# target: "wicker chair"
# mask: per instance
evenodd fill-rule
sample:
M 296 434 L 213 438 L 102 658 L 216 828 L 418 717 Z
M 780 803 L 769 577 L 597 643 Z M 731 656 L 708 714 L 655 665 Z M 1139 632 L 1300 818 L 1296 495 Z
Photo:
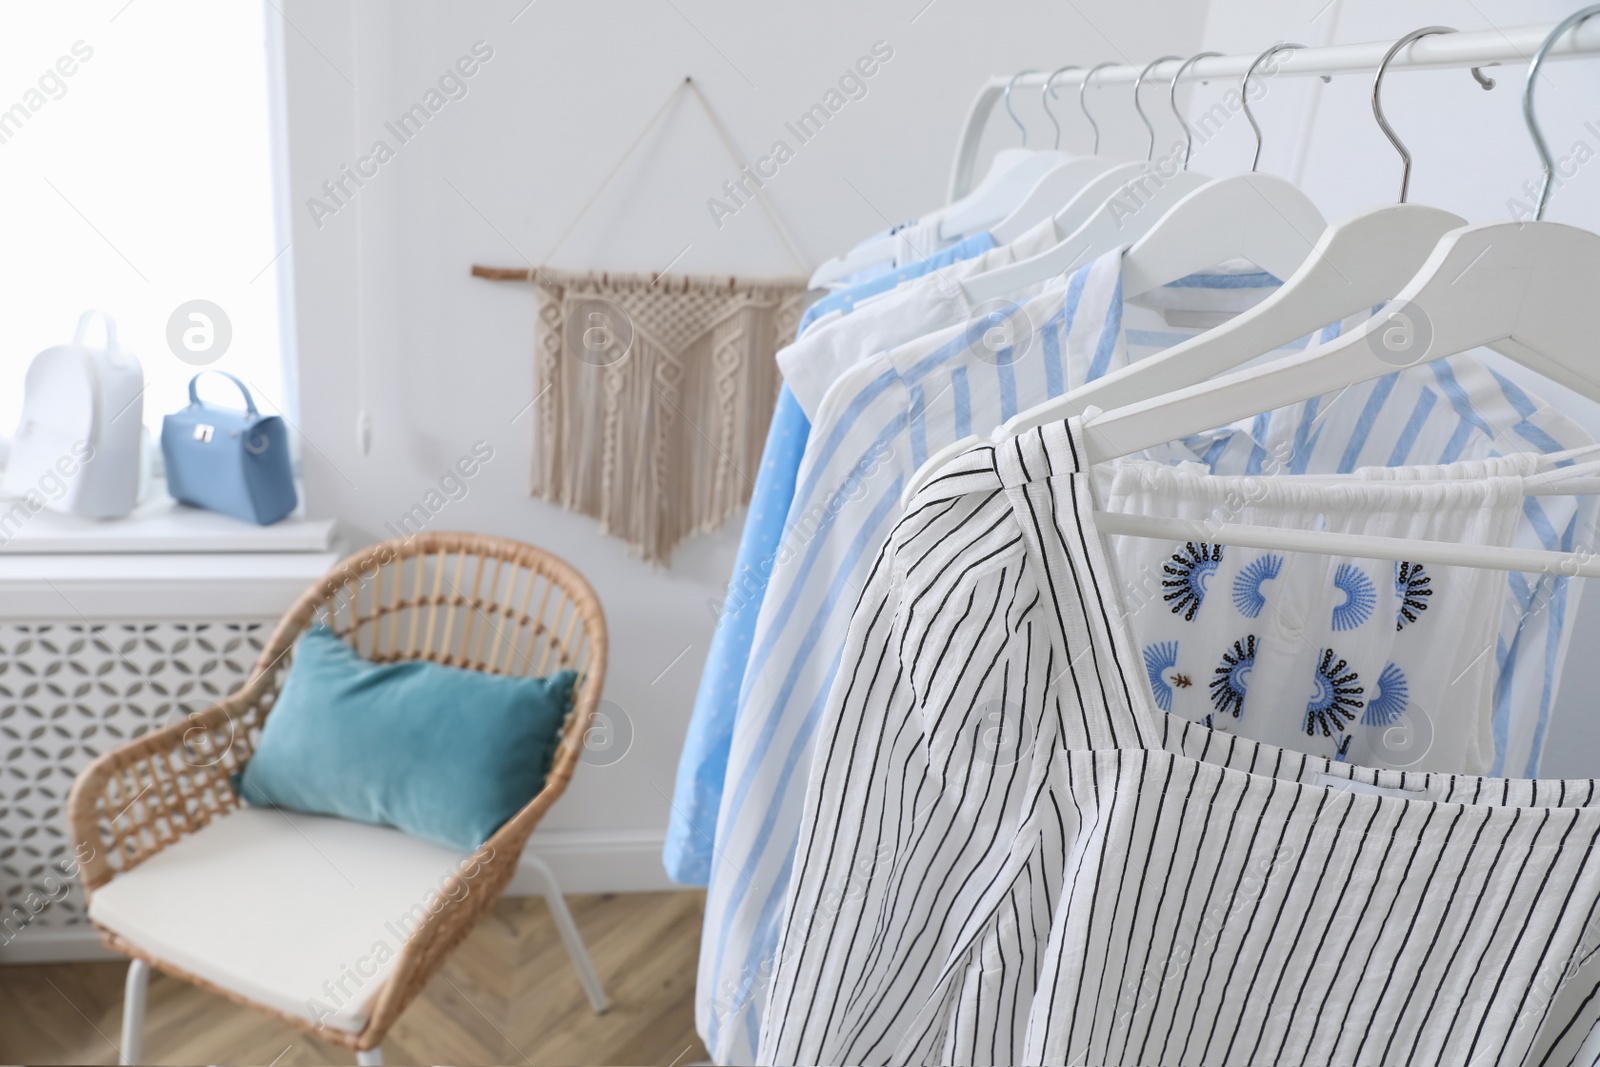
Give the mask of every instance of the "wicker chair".
M 124 1015 L 122 1063 L 138 1062 L 146 985 L 150 966 L 281 1018 L 308 1033 L 355 1050 L 361 1063 L 382 1063 L 382 1038 L 445 958 L 503 891 L 520 864 L 541 874 L 554 918 L 595 1011 L 604 1011 L 608 1003 L 552 874 L 542 862 L 522 853 L 530 834 L 565 787 L 578 763 L 587 724 L 600 697 L 606 667 L 607 637 L 601 606 L 587 582 L 566 563 L 528 544 L 466 533 L 426 533 L 376 544 L 348 558 L 304 594 L 279 622 L 245 686 L 220 703 L 134 740 L 94 761 L 75 781 L 67 808 L 74 840 L 89 857 L 80 867 L 93 921 L 95 894 L 174 844 L 195 849 L 194 836 L 211 827 L 210 841 L 223 837 L 233 814 L 236 828 L 265 815 L 243 812 L 229 779 L 246 765 L 286 675 L 296 639 L 315 621 L 323 621 L 368 659 L 378 662 L 420 660 L 495 674 L 540 675 L 568 666 L 581 672 L 574 707 L 543 790 L 447 877 L 471 889 L 442 902 L 404 940 L 369 1005 L 359 1033 L 264 1005 L 259 1000 L 194 973 L 95 921 L 104 944 L 131 958 Z M 388 829 L 327 819 L 341 833 L 395 834 L 390 840 L 414 841 Z M 203 908 L 226 910 L 235 902 L 211 900 Z M 162 863 L 178 865 L 181 849 Z

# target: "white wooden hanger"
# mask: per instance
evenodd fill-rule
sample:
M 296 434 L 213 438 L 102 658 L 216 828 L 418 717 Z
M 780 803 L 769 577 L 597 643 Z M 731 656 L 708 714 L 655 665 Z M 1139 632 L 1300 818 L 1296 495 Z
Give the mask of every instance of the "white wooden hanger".
M 1590 461 L 1565 467 L 1546 467 L 1539 469 L 1543 464 L 1536 465 L 1535 472 L 1521 477 L 1525 496 L 1553 496 L 1592 495 L 1600 493 L 1600 462 Z M 1295 484 L 1332 485 L 1349 484 L 1350 474 L 1294 474 Z M 1428 484 L 1458 480 L 1449 478 L 1424 478 L 1402 484 Z M 1402 483 L 1378 482 L 1372 484 L 1398 484 Z M 1549 457 L 1541 455 L 1539 459 L 1544 460 Z
M 1076 270 L 1098 256 L 1145 233 L 1182 198 L 1207 183 L 1205 176 L 1180 170 L 1165 176 L 1149 163 L 1119 165 L 1095 180 L 1056 217 L 1057 230 L 1069 235 L 1053 247 L 1029 259 L 998 268 L 959 283 L 968 300 L 975 305 L 1002 298 L 1021 289 Z M 1096 205 L 1086 220 L 1071 230 L 1062 225 L 1064 218 L 1090 204 Z
M 1101 512 L 1094 517 L 1098 532 L 1180 542 L 1192 540 L 1237 546 L 1367 559 L 1382 559 L 1443 566 L 1467 566 L 1481 569 L 1533 573 L 1550 573 L 1576 577 L 1600 577 L 1600 554 L 1589 552 L 1566 553 L 1501 546 L 1490 546 L 1373 535 L 1315 531 Z
M 1131 248 L 1124 262 L 1123 290 L 1126 300 L 1231 258 L 1243 258 L 1280 279 L 1289 278 L 1305 261 L 1324 228 L 1324 220 L 1314 204 L 1296 186 L 1282 179 L 1257 173 L 1262 145 L 1259 128 L 1249 107 L 1248 82 L 1256 67 L 1278 51 L 1302 47 L 1294 44 L 1278 44 L 1259 55 L 1247 71 L 1240 87 L 1242 107 L 1256 134 L 1256 148 L 1249 174 L 1219 179 L 1186 198 Z
M 1392 205 L 1355 216 L 1327 228 L 1310 256 L 1280 289 L 1254 307 L 1208 331 L 1014 415 L 992 436 L 996 441 L 1088 411 L 1092 406 L 1107 410 L 1134 403 L 1226 373 L 1308 333 L 1389 300 L 1414 277 L 1444 234 L 1464 225 L 1464 220 L 1447 212 L 1418 205 Z M 909 479 L 902 498 L 905 504 L 949 462 L 983 439 L 976 434 L 935 451 Z
M 1388 299 L 1413 275 L 1442 234 L 1465 220 L 1421 207 L 1411 220 L 1378 219 L 1345 235 L 1333 249 L 1326 237 L 1313 246 L 1324 231 L 1322 215 L 1304 194 L 1283 179 L 1255 172 L 1261 149 L 1259 129 L 1249 115 L 1258 140 L 1251 173 L 1208 182 L 1184 196 L 1137 241 L 1124 258 L 1123 297 L 1144 292 L 1229 259 L 1243 258 L 1280 278 L 1311 287 L 1309 296 L 1292 297 L 1283 312 L 1261 309 L 1284 304 L 1282 290 L 1239 318 L 1254 314 L 1265 319 L 1230 345 L 1237 321 L 1015 415 L 1002 430 L 1010 434 L 1085 411 L 1092 400 L 1076 398 L 1090 390 L 1104 391 L 1101 408 L 1136 401 L 1235 367 L 1315 329 Z M 908 481 L 901 500 L 906 503 L 948 463 L 981 438 L 975 435 L 937 450 Z M 1360 287 L 1349 282 L 1380 245 L 1412 249 L 1411 261 L 1397 269 L 1394 255 L 1382 260 L 1381 276 Z M 1241 96 L 1247 100 L 1248 80 L 1258 65 L 1275 52 L 1295 45 L 1277 45 L 1258 56 L 1241 82 Z M 968 283 L 969 298 L 992 299 L 991 290 L 974 293 L 972 287 L 1002 272 L 997 270 Z M 1200 353 L 1193 350 L 1219 330 L 1223 339 Z M 1207 54 L 1201 53 L 1182 63 L 1173 84 L 1185 68 Z M 1129 280 L 1130 258 L 1139 253 L 1133 281 Z
M 1600 461 L 1590 461 L 1565 467 L 1538 472 L 1523 478 L 1529 495 L 1564 495 L 1600 493 Z
M 1097 416 L 1085 427 L 1091 463 L 1132 454 L 1162 443 L 1338 391 L 1412 365 L 1488 346 L 1517 362 L 1592 399 L 1600 401 L 1600 363 L 1594 359 L 1593 326 L 1586 313 L 1600 285 L 1600 236 L 1572 226 L 1541 221 L 1469 226 L 1449 233 L 1388 310 L 1338 339 L 1294 355 Z
M 1053 216 L 1065 204 L 1070 202 L 1092 182 L 1118 167 L 1114 161 L 1101 157 L 1078 157 L 1061 164 L 1044 175 L 1012 213 L 987 229 L 997 245 L 1005 245 L 1017 240 L 1042 221 Z
M 1545 169 L 1534 221 L 1466 226 L 1447 235 L 1414 280 L 1400 293 L 1394 308 L 1345 336 L 1310 351 L 1089 419 L 1084 425 L 1085 461 L 1101 462 L 1381 377 L 1400 368 L 1485 346 L 1592 399 L 1600 401 L 1600 366 L 1596 368 L 1586 303 L 1600 287 L 1600 236 L 1575 227 L 1541 221 L 1555 172 L 1553 161 L 1533 113 L 1533 86 L 1550 45 L 1577 23 L 1600 12 L 1597 4 L 1564 19 L 1543 42 L 1530 63 L 1524 91 L 1524 115 Z M 1103 532 L 1162 538 L 1189 537 L 1202 528 L 1209 539 L 1248 546 L 1498 569 L 1600 576 L 1600 556 L 1587 552 L 1565 554 L 1498 547 L 1254 527 L 1106 514 L 1097 519 Z
M 1283 279 L 1303 262 L 1323 228 L 1323 218 L 1309 199 L 1289 182 L 1255 173 L 1261 150 L 1260 132 L 1248 103 L 1248 85 L 1258 66 L 1276 52 L 1303 46 L 1279 43 L 1260 54 L 1247 70 L 1239 87 L 1245 113 L 1258 137 L 1250 174 L 1197 183 L 1189 170 L 1179 170 L 1169 178 L 1158 169 L 1146 178 L 1145 185 L 1160 181 L 1149 202 L 1131 213 L 1126 202 L 1116 197 L 1106 203 L 1091 221 L 1061 244 L 1029 260 L 1000 268 L 961 284 L 973 303 L 982 303 L 1078 267 L 1117 244 L 1139 239 L 1158 228 L 1172 227 L 1170 239 L 1161 242 L 1150 256 L 1151 272 L 1183 262 L 1185 249 L 1196 255 L 1247 242 L 1256 254 L 1274 262 Z M 1220 260 L 1212 259 L 1175 276 L 1214 265 Z M 1129 199 L 1136 199 L 1141 190 L 1131 187 Z M 1272 272 L 1271 264 L 1256 262 L 1257 266 Z
M 892 236 L 874 238 L 846 252 L 828 259 L 816 269 L 808 282 L 808 289 L 823 289 L 838 280 L 879 263 L 885 262 L 893 257 L 895 250 L 895 243 Z
M 957 202 L 940 209 L 928 218 L 938 220 L 940 238 L 947 241 L 978 232 L 1007 217 L 1016 206 L 1024 200 L 1047 173 L 1072 160 L 1071 156 L 1059 150 L 1059 125 L 1058 142 L 1052 149 L 1035 151 L 999 176 L 993 183 L 986 183 Z M 1006 90 L 1005 106 L 1009 115 L 1022 132 L 1024 149 L 1028 140 L 1026 128 L 1011 107 L 1010 95 L 1017 78 L 1035 71 L 1025 70 L 1015 75 Z
M 1038 180 L 1021 202 L 1001 221 L 988 228 L 997 245 L 1010 244 L 1038 223 L 1051 216 L 1085 187 L 1089 181 L 1111 169 L 1115 162 L 1099 155 L 1099 127 L 1087 108 L 1084 92 L 1094 72 L 1110 64 L 1099 64 L 1084 75 L 1079 92 L 1080 105 L 1095 134 L 1091 156 L 1073 158 L 1054 167 Z M 1060 148 L 1060 125 L 1049 106 L 1049 99 L 1055 95 L 1054 82 L 1061 73 L 1082 68 L 1068 64 L 1056 70 L 1047 78 L 1041 93 L 1041 104 L 1056 130 L 1054 148 Z
M 1006 217 L 1016 205 L 1026 198 L 1035 185 L 1050 171 L 1072 161 L 1073 157 L 1056 150 L 1041 150 L 1033 152 L 1002 173 L 992 185 L 977 189 L 960 203 L 938 211 L 929 217 L 938 220 L 940 240 L 949 241 L 980 232 Z
M 1053 219 L 1057 234 L 1072 235 L 1092 218 L 1111 198 L 1120 194 L 1127 196 L 1129 188 L 1140 188 L 1139 182 L 1149 182 L 1150 164 L 1143 162 L 1118 163 L 1091 179 L 1054 214 Z
M 1392 205 L 1360 214 L 1328 228 L 1310 256 L 1278 292 L 1220 326 L 1014 415 L 992 436 L 996 441 L 1097 408 L 1106 410 L 1140 402 L 1170 390 L 1197 384 L 1232 370 L 1310 332 L 1389 300 L 1417 273 L 1443 235 L 1465 224 L 1457 215 L 1419 205 Z M 908 481 L 903 496 L 905 504 L 947 464 L 983 438 L 974 435 L 935 451 Z
M 1541 472 L 1551 471 L 1559 468 L 1562 463 L 1573 461 L 1593 456 L 1600 451 L 1600 442 L 1557 452 L 1540 454 L 1537 458 L 1536 469 Z
M 1274 175 L 1253 172 L 1219 179 L 1189 194 L 1128 250 L 1124 260 L 1124 298 L 1129 300 L 1184 277 L 1230 259 L 1242 258 L 1279 279 L 1288 278 L 1305 263 L 1325 228 L 1325 221 L 1310 199 L 1293 184 Z M 1277 217 L 1279 224 L 1258 227 L 1253 220 Z
M 1027 149 L 1027 130 L 1011 106 L 1011 93 L 1016 81 L 1032 70 L 1023 70 L 1014 75 L 1005 91 L 1004 102 L 1007 113 L 1022 132 L 1022 147 L 999 150 L 980 184 L 956 203 L 936 210 L 920 221 L 939 220 L 941 237 L 956 230 L 953 222 L 948 230 L 945 222 L 952 214 L 967 211 L 977 205 L 985 205 L 977 216 L 982 222 L 1000 218 L 1032 188 L 1042 175 L 1070 158 L 1056 150 L 1038 151 Z M 896 238 L 892 235 L 873 239 L 826 261 L 814 272 L 808 283 L 810 288 L 821 288 L 834 281 L 892 258 L 897 248 Z
M 818 267 L 808 282 L 808 288 L 823 288 L 840 279 L 877 264 L 891 260 L 896 254 L 898 246 L 895 236 L 891 234 L 871 239 L 846 252 L 831 258 Z M 968 196 L 975 196 L 994 186 L 1011 171 L 1024 164 L 1038 154 L 1026 148 L 1002 148 L 996 155 L 982 181 Z
M 1466 225 L 1466 219 L 1436 208 L 1406 203 L 1412 162 L 1410 153 L 1388 122 L 1381 106 L 1381 86 L 1388 64 L 1399 51 L 1421 37 L 1457 31 L 1437 25 L 1409 33 L 1396 42 L 1379 64 L 1372 91 L 1373 116 L 1403 161 L 1399 202 L 1355 214 L 1325 229 L 1309 255 L 1275 293 L 1228 322 L 1158 354 L 1077 387 L 1065 395 L 1017 414 L 1004 425 L 1004 433 L 1013 434 L 1098 407 L 1108 410 L 1203 381 L 1239 367 L 1287 343 L 1392 299 L 1418 272 L 1446 233 Z M 1183 231 L 1165 221 L 1129 250 L 1124 259 L 1123 296 L 1128 300 L 1235 253 L 1276 274 L 1253 253 L 1218 245 L 1185 259 L 1188 248 L 1205 246 L 1206 237 L 1194 237 L 1189 245 L 1180 243 Z M 1472 76 L 1487 90 L 1495 84 L 1474 67 Z

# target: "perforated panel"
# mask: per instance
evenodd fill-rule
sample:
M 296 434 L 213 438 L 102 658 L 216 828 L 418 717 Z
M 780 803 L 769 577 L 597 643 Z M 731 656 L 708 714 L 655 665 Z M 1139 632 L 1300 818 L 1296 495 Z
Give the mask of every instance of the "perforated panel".
M 66 826 L 65 805 L 75 775 L 96 756 L 132 738 L 209 706 L 243 684 L 276 620 L 125 623 L 0 623 L 0 907 L 0 947 L 26 927 L 59 928 L 84 924 L 84 900 L 76 879 L 76 859 Z

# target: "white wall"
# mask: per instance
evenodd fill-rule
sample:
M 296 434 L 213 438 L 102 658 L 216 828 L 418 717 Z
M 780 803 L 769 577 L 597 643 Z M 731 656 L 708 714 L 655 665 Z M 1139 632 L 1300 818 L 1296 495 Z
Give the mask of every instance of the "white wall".
M 1522 183 L 1539 178 L 1539 162 L 1520 113 L 1525 66 L 1485 69 L 1499 84 L 1489 93 L 1479 89 L 1467 71 L 1394 71 L 1384 84 L 1385 113 L 1414 156 L 1410 200 L 1455 211 L 1472 221 L 1508 220 L 1507 199 L 1521 196 Z M 1332 218 L 1397 197 L 1401 162 L 1371 117 L 1371 75 L 1344 75 L 1324 84 L 1315 79 L 1284 80 L 1297 91 L 1294 99 L 1276 99 L 1278 86 L 1273 84 L 1262 107 L 1265 142 L 1262 167 L 1295 179 Z M 1208 49 L 1248 52 L 1280 39 L 1314 45 L 1393 39 L 1422 26 L 1442 24 L 1466 32 L 1509 28 L 1558 20 L 1579 6 L 1565 0 L 1419 0 L 1403 5 L 1366 0 L 1215 0 L 1209 7 L 1204 42 Z M 1600 117 L 1600 63 L 1558 60 L 1546 64 L 1537 94 L 1538 113 L 1553 150 L 1560 156 L 1580 137 L 1600 147 L 1582 123 Z M 1585 167 L 1553 197 L 1546 218 L 1600 228 L 1600 175 Z M 1221 139 L 1216 144 L 1218 155 L 1196 154 L 1196 165 L 1245 160 L 1242 135 L 1239 154 L 1225 159 Z
M 868 233 L 941 202 L 959 125 L 981 80 L 994 72 L 1195 51 L 1205 7 L 1181 0 L 1134 6 L 1111 1 L 985 4 L 919 0 L 869 6 L 843 0 L 784 6 L 701 0 L 537 0 L 468 5 L 291 0 L 283 6 L 302 419 L 308 504 L 314 516 L 335 516 L 372 539 L 417 501 L 476 439 L 492 443 L 496 457 L 434 524 L 506 535 L 542 545 L 571 561 L 592 580 L 607 610 L 613 646 L 607 697 L 632 717 L 636 736 L 629 756 L 611 767 L 585 767 L 544 824 L 573 840 L 608 842 L 647 865 L 666 819 L 676 761 L 714 621 L 708 607 L 731 572 L 739 524 L 681 547 L 670 571 L 652 571 L 597 534 L 592 520 L 528 499 L 533 301 L 529 287 L 470 279 L 471 263 L 644 270 L 663 268 L 688 245 L 674 271 L 784 274 L 798 271 L 758 210 L 745 209 L 717 230 L 704 203 L 736 169 L 701 112 L 684 94 L 553 257 L 550 249 L 663 100 L 689 74 L 702 88 L 748 159 L 763 151 L 879 39 L 895 49 L 861 100 L 852 102 L 767 185 L 771 200 L 813 264 Z M 480 39 L 494 50 L 461 99 L 448 104 L 333 216 L 314 222 L 305 202 L 386 134 L 382 124 L 409 106 Z M 1110 147 L 1143 153 L 1143 138 L 1124 91 L 1091 94 Z M 1017 103 L 1037 138 L 1049 135 L 1035 96 Z M 1069 97 L 1061 106 L 1068 135 L 1081 144 L 1087 130 Z M 991 127 L 988 149 L 1016 141 L 1003 114 Z M 358 412 L 370 415 L 371 454 L 357 449 Z
M 958 126 L 981 79 L 996 72 L 1214 49 L 1245 52 L 1284 39 L 1310 44 L 1390 38 L 1432 21 L 1471 30 L 1556 19 L 1571 6 L 1542 0 L 1430 0 L 1401 7 L 1369 0 L 1214 0 L 1210 3 L 962 4 L 947 0 L 868 7 L 837 0 L 797 8 L 701 0 L 523 1 L 470 5 L 288 2 L 283 6 L 302 415 L 309 507 L 376 539 L 477 439 L 492 442 L 497 457 L 435 524 L 525 538 L 568 558 L 591 578 L 608 610 L 614 652 L 607 696 L 634 720 L 634 750 L 617 765 L 585 768 L 545 826 L 604 851 L 606 840 L 647 867 L 666 814 L 678 751 L 714 621 L 707 606 L 730 573 L 739 524 L 681 547 L 670 571 L 648 569 L 595 531 L 593 521 L 529 499 L 532 297 L 527 287 L 468 278 L 470 263 L 654 270 L 675 262 L 674 271 L 785 274 L 798 271 L 760 211 L 748 208 L 716 229 L 704 203 L 736 169 L 698 106 L 684 93 L 552 256 L 550 251 L 633 139 L 686 74 L 700 84 L 747 159 L 761 152 L 878 39 L 895 53 L 854 100 L 767 185 L 772 203 L 812 264 L 884 224 L 912 216 L 942 199 Z M 1396 73 L 1386 92 L 1389 114 L 1416 156 L 1411 197 L 1484 221 L 1506 217 L 1506 203 L 1538 169 L 1518 113 L 1520 66 L 1485 94 L 1462 72 Z M 1299 179 L 1330 218 L 1394 197 L 1399 164 L 1369 116 L 1367 78 L 1342 76 L 1331 83 L 1285 78 L 1256 109 L 1266 136 L 1262 168 Z M 452 101 L 336 214 L 315 224 L 305 202 L 386 134 L 384 127 L 481 39 L 495 52 Z M 1553 63 L 1539 102 L 1554 146 L 1568 152 L 1588 119 L 1600 119 L 1597 64 Z M 1571 664 L 1548 769 L 1594 773 L 1578 753 L 1600 751 L 1582 700 L 1600 678 L 1580 653 Z M 1124 88 L 1090 92 L 1109 150 L 1142 155 L 1144 138 Z M 1600 228 L 1600 168 L 1585 168 L 1556 195 L 1548 217 Z M 1247 167 L 1253 141 L 1242 119 L 1196 150 L 1195 168 L 1220 175 Z M 1069 145 L 1084 146 L 1088 132 L 1070 95 L 1058 105 Z M 1037 142 L 1051 134 L 1033 93 L 1017 103 Z M 985 150 L 1016 142 L 1016 130 L 997 112 Z M 1578 638 L 1600 630 L 1600 595 L 1590 595 Z M 370 416 L 372 453 L 357 448 L 357 413 Z M 1600 435 L 1600 410 L 1562 399 Z M 1164 141 L 1178 131 L 1146 92 Z M 1195 89 L 1200 106 L 1223 85 Z
M 1384 112 L 1414 156 L 1410 200 L 1455 211 L 1470 222 L 1510 221 L 1512 199 L 1533 202 L 1522 188 L 1540 177 L 1539 161 L 1520 112 L 1526 65 L 1488 69 L 1499 85 L 1485 93 L 1466 71 L 1395 72 L 1384 81 Z M 1295 179 L 1330 219 L 1396 198 L 1401 174 L 1400 160 L 1371 117 L 1369 76 L 1342 76 L 1325 85 L 1316 79 L 1287 79 L 1271 86 L 1259 110 L 1265 137 L 1262 168 Z M 1204 48 L 1233 52 L 1263 48 L 1279 39 L 1315 45 L 1391 39 L 1427 25 L 1446 25 L 1464 32 L 1555 22 L 1578 8 L 1566 0 L 1421 0 L 1403 5 L 1363 0 L 1211 0 L 1204 33 Z M 1584 777 L 1600 773 L 1600 717 L 1594 712 L 1593 695 L 1600 687 L 1600 662 L 1587 652 L 1600 632 L 1600 588 L 1584 592 L 1541 773 Z M 1544 65 L 1536 93 L 1537 113 L 1553 154 L 1575 158 L 1600 155 L 1600 62 L 1552 61 Z M 1553 194 L 1545 218 L 1600 230 L 1600 165 L 1585 164 Z M 1600 440 L 1600 406 L 1502 360 L 1495 365 L 1573 417 Z M 1247 162 L 1251 143 L 1244 123 L 1237 123 L 1195 155 L 1195 166 L 1220 170 Z

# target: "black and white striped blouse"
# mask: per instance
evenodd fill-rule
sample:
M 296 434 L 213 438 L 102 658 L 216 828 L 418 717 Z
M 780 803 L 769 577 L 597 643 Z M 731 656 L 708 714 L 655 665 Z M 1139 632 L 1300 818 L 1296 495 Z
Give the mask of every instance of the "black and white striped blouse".
M 861 596 L 816 748 L 794 879 L 762 1029 L 761 1063 L 1162 1064 L 1593 1064 L 1600 1053 L 1600 867 L 1600 811 L 1593 782 L 1507 780 L 1358 768 L 1221 734 L 1159 713 L 1134 657 L 1120 588 L 1100 544 L 1071 426 L 1059 423 L 966 456 L 920 494 L 883 550 Z

